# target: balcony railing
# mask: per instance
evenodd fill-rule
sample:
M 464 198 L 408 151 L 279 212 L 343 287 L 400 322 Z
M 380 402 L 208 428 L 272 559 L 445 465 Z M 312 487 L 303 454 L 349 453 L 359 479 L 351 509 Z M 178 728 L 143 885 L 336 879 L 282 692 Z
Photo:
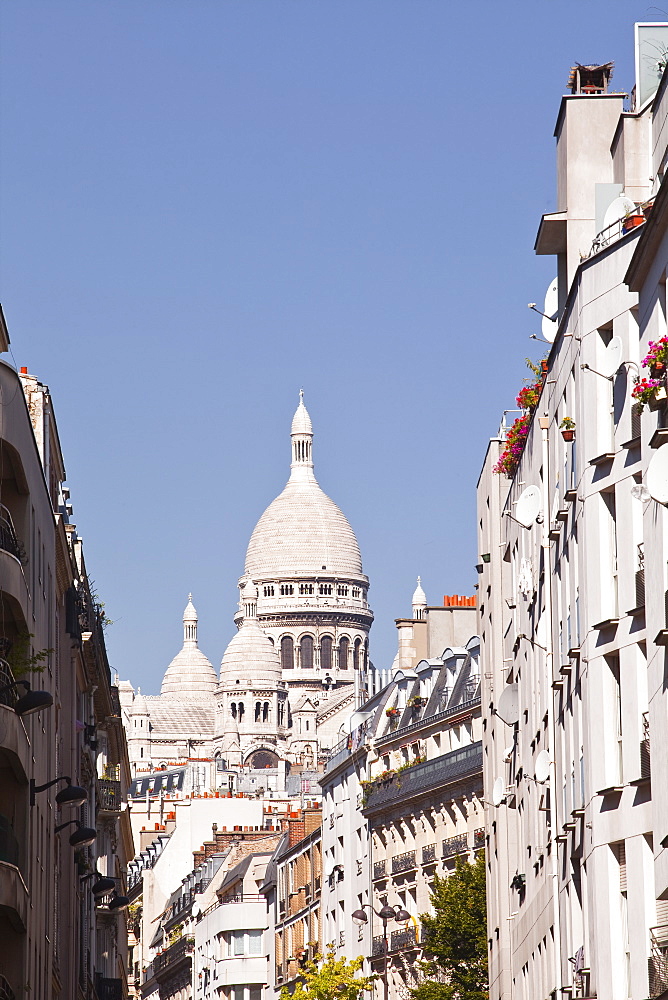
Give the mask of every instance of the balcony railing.
M 95 986 L 97 997 L 101 1000 L 123 1000 L 122 980 L 119 978 L 109 978 L 100 976 L 96 976 Z
M 0 861 L 19 867 L 19 844 L 14 832 L 14 830 L 8 818 L 0 813 Z
M 0 548 L 9 553 L 22 562 L 25 557 L 25 551 L 22 544 L 18 539 L 14 527 L 10 512 L 4 505 L 0 504 Z
M 99 807 L 105 811 L 116 812 L 120 811 L 121 807 L 121 785 L 120 781 L 105 779 L 99 779 L 97 785 L 97 794 Z
M 390 951 L 396 951 L 414 947 L 417 945 L 417 935 L 415 926 L 411 926 L 404 929 L 393 931 L 390 940 Z
M 8 663 L 5 659 L 0 658 L 0 688 L 5 688 L 14 683 L 15 679 L 11 669 Z M 0 703 L 10 708 L 14 708 L 20 696 L 15 687 L 10 687 L 0 694 Z
M 373 869 L 373 880 L 384 878 L 386 877 L 386 860 L 374 862 Z
M 443 858 L 448 858 L 468 851 L 468 841 L 467 834 L 461 834 L 450 838 L 444 839 L 442 844 Z
M 409 851 L 392 858 L 392 874 L 400 873 L 412 870 L 416 868 L 415 857 L 415 851 Z
M 372 942 L 372 957 L 378 957 L 384 955 L 384 938 L 382 934 L 378 936 L 374 936 Z
M 153 964 L 153 970 L 156 975 L 163 970 L 183 960 L 190 958 L 194 948 L 194 940 L 191 938 L 180 938 L 164 952 L 155 958 Z
M 397 775 L 390 781 L 381 784 L 368 786 L 363 813 L 367 815 L 377 811 L 396 801 L 405 800 L 428 792 L 482 772 L 482 742 L 477 742 L 426 762 L 414 766 Z
M 422 864 L 427 864 L 436 861 L 436 844 L 431 844 L 422 847 Z
M 652 1000 L 662 995 L 668 988 L 668 925 L 661 925 L 650 929 L 651 955 L 649 962 L 649 995 Z
M 475 830 L 474 829 L 473 842 L 474 849 L 479 849 L 485 847 L 485 839 L 486 837 L 484 828 L 479 828 Z

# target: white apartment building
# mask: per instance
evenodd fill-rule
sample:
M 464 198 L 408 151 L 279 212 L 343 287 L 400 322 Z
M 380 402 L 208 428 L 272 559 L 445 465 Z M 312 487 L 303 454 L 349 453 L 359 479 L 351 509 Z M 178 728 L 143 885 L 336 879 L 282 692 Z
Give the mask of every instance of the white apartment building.
M 507 478 L 492 471 L 507 444 L 505 426 L 490 443 L 478 484 L 479 604 L 483 705 L 488 706 L 483 741 L 488 864 L 488 926 L 491 1000 L 570 996 L 641 1000 L 664 993 L 668 883 L 665 751 L 661 749 L 667 709 L 663 639 L 666 627 L 666 511 L 646 491 L 647 471 L 667 435 L 665 410 L 646 407 L 640 416 L 632 391 L 650 340 L 667 335 L 665 288 L 668 242 L 664 235 L 667 79 L 655 65 L 653 91 L 647 80 L 648 42 L 666 42 L 668 26 L 639 26 L 636 37 L 641 72 L 630 111 L 623 94 L 607 92 L 610 67 L 575 67 L 571 75 L 572 93 L 562 99 L 557 125 L 558 212 L 542 218 L 535 250 L 556 255 L 559 280 L 558 326 L 521 457 Z M 626 221 L 613 220 L 615 199 L 627 197 Z M 566 441 L 561 429 L 566 418 L 574 423 L 574 440 Z
M 420 585 L 413 598 L 413 618 L 397 619 L 399 653 L 390 682 L 351 716 L 351 734 L 343 740 L 327 764 L 323 778 L 321 941 L 339 957 L 365 957 L 364 974 L 377 973 L 376 996 L 383 996 L 386 980 L 389 998 L 401 997 L 418 982 L 421 954 L 418 916 L 429 909 L 434 876 L 450 872 L 458 855 L 470 856 L 484 845 L 479 646 L 471 631 L 475 624 L 475 600 L 468 598 L 447 598 L 444 608 L 429 608 Z M 384 905 L 409 912 L 409 922 L 388 919 L 385 928 L 378 914 Z M 355 911 L 364 911 L 367 920 L 354 919 Z

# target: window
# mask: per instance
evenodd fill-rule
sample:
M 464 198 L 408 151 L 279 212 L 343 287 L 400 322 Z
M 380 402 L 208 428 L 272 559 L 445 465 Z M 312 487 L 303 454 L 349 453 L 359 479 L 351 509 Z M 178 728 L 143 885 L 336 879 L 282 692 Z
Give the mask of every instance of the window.
M 294 669 L 294 644 L 291 636 L 284 636 L 281 640 L 281 665 L 282 669 Z
M 332 584 L 321 584 L 319 587 L 319 594 L 326 596 L 330 596 L 332 593 Z
M 280 590 L 281 596 L 290 596 L 294 594 L 294 589 L 292 585 L 285 584 L 287 585 L 281 585 Z
M 262 709 L 262 722 L 269 722 L 270 710 L 270 704 L 268 701 L 264 701 Z
M 314 662 L 313 652 L 314 648 L 313 639 L 311 636 L 303 636 L 300 643 L 300 664 L 302 669 L 311 670 L 313 669 Z
M 332 670 L 332 638 L 329 636 L 322 636 L 320 643 L 320 665 L 323 670 L 328 671 Z
M 359 598 L 360 594 L 360 589 L 358 588 L 353 588 L 352 591 L 352 597 L 355 598 Z
M 304 583 L 299 585 L 299 591 L 300 595 L 312 595 L 314 591 L 313 584 L 308 584 Z
M 230 710 L 232 718 L 235 719 L 237 718 L 237 707 L 236 702 L 231 702 L 230 706 Z
M 360 649 L 362 644 L 361 639 L 357 638 L 354 643 L 353 652 L 353 669 L 358 670 L 360 666 Z
M 265 586 L 264 589 L 264 596 L 267 597 L 273 597 L 274 595 L 274 587 L 272 586 Z
M 285 709 L 285 705 L 283 701 L 280 701 L 278 707 L 278 726 L 284 726 Z
M 256 722 L 260 721 L 261 714 L 262 708 L 261 702 L 257 701 L 255 704 L 255 720 Z
M 340 596 L 348 596 L 348 587 L 346 586 L 338 586 L 337 589 L 337 595 Z
M 244 706 L 243 702 L 239 702 L 238 705 L 238 717 L 239 721 L 241 721 L 243 717 L 244 713 Z
M 233 930 L 225 933 L 224 937 L 225 941 L 225 953 L 226 957 L 231 957 L 249 955 L 258 955 L 262 953 L 262 930 Z M 243 990 L 243 987 L 235 987 L 234 990 Z
M 349 638 L 344 637 L 340 639 L 339 646 L 339 669 L 348 669 Z

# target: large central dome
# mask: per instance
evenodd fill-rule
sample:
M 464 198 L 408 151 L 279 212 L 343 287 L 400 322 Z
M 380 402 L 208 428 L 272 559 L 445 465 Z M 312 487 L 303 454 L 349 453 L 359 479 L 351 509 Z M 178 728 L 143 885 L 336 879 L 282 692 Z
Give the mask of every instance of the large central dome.
M 363 577 L 360 551 L 355 535 L 347 519 L 338 507 L 321 489 L 313 473 L 312 450 L 312 428 L 310 418 L 301 399 L 292 424 L 292 459 L 290 479 L 282 492 L 263 513 L 253 532 L 247 549 L 245 569 L 247 575 L 256 581 L 303 576 L 307 577 L 337 575 L 345 577 Z

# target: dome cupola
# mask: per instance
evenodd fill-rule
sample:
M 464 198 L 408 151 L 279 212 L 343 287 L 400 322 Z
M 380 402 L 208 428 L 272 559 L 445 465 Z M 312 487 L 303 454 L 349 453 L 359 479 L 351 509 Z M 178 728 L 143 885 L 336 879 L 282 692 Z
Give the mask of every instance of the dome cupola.
M 198 618 L 190 593 L 183 617 L 184 634 L 183 647 L 170 664 L 164 676 L 161 688 L 161 695 L 173 698 L 193 700 L 202 700 L 210 698 L 216 690 L 217 680 L 214 668 L 202 651 L 198 647 L 197 632 Z

